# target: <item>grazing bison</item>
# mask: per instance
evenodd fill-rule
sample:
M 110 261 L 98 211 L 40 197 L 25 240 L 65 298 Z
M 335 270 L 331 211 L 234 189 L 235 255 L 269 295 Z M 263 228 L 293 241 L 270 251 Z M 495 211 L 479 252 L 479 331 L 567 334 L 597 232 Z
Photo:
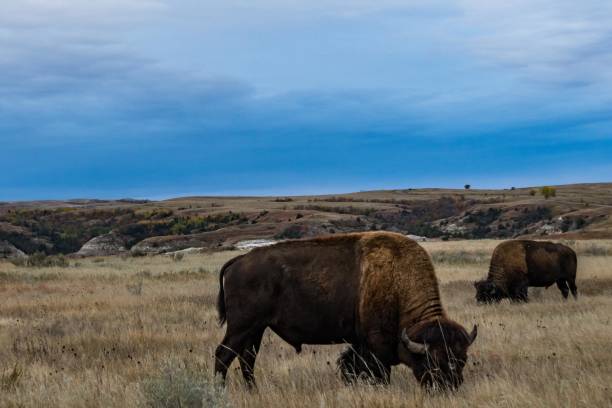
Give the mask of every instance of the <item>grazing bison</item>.
M 509 298 L 516 301 L 528 301 L 528 287 L 548 287 L 555 283 L 566 299 L 570 290 L 575 298 L 577 297 L 577 288 L 575 283 L 577 260 L 575 252 L 567 246 L 550 242 L 523 240 L 510 240 L 497 245 L 493 253 L 487 278 L 474 283 L 476 290 L 476 301 L 481 302 L 496 302 L 504 298 Z
M 352 346 L 339 357 L 339 367 L 345 380 L 365 376 L 376 382 L 388 383 L 391 366 L 403 363 L 411 367 L 418 381 L 424 386 L 458 387 L 463 381 L 462 371 L 467 359 L 467 350 L 477 336 L 476 325 L 469 335 L 463 327 L 448 318 L 441 304 L 437 281 L 429 256 L 417 243 L 399 234 L 383 232 L 369 232 L 337 235 L 314 239 L 289 241 L 262 248 L 257 248 L 226 263 L 221 270 L 218 308 L 221 325 L 227 320 L 226 334 L 216 351 L 215 372 L 224 378 L 231 363 L 238 356 L 244 378 L 249 386 L 254 384 L 253 369 L 264 331 L 269 328 L 299 352 L 303 344 L 325 344 L 348 343 Z

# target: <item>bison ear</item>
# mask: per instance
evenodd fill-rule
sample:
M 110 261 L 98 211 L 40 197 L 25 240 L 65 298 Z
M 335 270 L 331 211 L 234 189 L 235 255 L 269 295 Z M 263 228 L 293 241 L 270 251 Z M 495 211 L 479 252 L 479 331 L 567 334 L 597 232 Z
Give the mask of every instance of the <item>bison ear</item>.
M 414 342 L 409 338 L 406 332 L 406 331 L 405 327 L 402 332 L 401 339 L 406 348 L 411 352 L 417 354 L 423 354 L 427 353 L 429 347 L 425 344 Z
M 476 338 L 478 333 L 477 329 L 477 325 L 474 325 L 473 328 L 472 332 L 470 333 L 468 337 L 469 345 L 471 345 L 474 341 Z

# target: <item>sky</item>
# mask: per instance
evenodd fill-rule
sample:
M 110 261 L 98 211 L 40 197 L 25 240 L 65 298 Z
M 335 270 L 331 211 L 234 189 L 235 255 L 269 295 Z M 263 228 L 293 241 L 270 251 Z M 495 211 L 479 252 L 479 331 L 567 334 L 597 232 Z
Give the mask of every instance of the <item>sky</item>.
M 510 0 L 502 2 L 483 0 L 338 0 L 322 1 L 288 0 L 130 0 L 0 0 L 0 200 L 91 198 L 164 198 L 186 195 L 274 195 L 332 193 L 391 188 L 445 187 L 502 188 L 554 184 L 612 181 L 612 1 L 606 0 Z

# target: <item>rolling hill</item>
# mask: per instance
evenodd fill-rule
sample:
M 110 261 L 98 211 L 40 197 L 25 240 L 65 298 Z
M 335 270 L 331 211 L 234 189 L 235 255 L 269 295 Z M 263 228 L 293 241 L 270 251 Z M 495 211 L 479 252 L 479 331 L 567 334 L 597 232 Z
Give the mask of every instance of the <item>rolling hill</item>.
M 388 230 L 438 239 L 458 239 L 540 237 L 575 239 L 612 238 L 612 183 L 555 186 L 556 195 L 545 199 L 538 187 L 496 190 L 420 189 L 383 190 L 331 195 L 279 197 L 184 197 L 161 201 L 135 200 L 87 200 L 8 202 L 0 203 L 0 256 L 23 253 L 69 254 L 78 252 L 87 243 L 81 255 L 101 255 L 131 251 L 132 255 L 168 252 L 189 248 L 226 249 L 241 241 L 259 239 L 288 239 L 362 230 Z

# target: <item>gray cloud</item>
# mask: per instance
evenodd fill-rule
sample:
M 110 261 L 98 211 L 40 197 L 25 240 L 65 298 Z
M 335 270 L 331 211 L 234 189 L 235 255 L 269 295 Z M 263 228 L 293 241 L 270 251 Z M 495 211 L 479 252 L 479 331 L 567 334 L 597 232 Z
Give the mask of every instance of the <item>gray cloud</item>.
M 181 0 L 176 2 L 103 0 L 93 3 L 85 0 L 19 1 L 0 5 L 0 97 L 1 129 L 16 138 L 54 138 L 58 140 L 159 134 L 176 135 L 187 134 L 213 135 L 233 133 L 357 132 L 368 131 L 418 135 L 451 135 L 548 121 L 560 116 L 590 117 L 588 112 L 597 112 L 611 102 L 607 94 L 593 90 L 610 89 L 610 48 L 612 7 L 599 1 L 578 3 L 551 0 L 517 1 L 501 4 L 479 1 L 331 1 L 322 3 L 301 1 L 223 2 Z M 282 24 L 293 19 L 355 20 L 357 26 L 363 25 L 363 44 L 351 45 L 353 53 L 363 48 L 363 65 L 385 54 L 368 52 L 379 43 L 368 44 L 368 22 L 394 15 L 387 29 L 400 31 L 387 44 L 390 56 L 411 54 L 411 22 L 426 17 L 417 28 L 427 27 L 427 34 L 417 40 L 434 39 L 422 49 L 428 61 L 406 59 L 405 71 L 424 72 L 440 69 L 441 84 L 427 76 L 425 82 L 404 83 L 404 77 L 394 78 L 397 88 L 358 83 L 348 87 L 303 89 L 297 82 L 264 96 L 257 84 L 237 76 L 227 77 L 213 66 L 180 63 L 143 52 L 131 38 L 133 32 L 141 32 L 141 38 L 153 30 L 160 32 L 178 30 L 183 22 L 194 18 L 203 31 L 195 31 L 188 47 L 194 54 L 208 51 L 198 47 L 199 35 L 204 36 L 210 26 L 224 25 L 238 31 L 245 20 L 249 27 Z M 438 61 L 428 45 L 469 57 L 462 71 L 445 71 L 448 60 Z M 354 69 L 347 60 L 345 70 L 348 74 Z M 314 66 L 322 62 L 315 59 L 309 62 Z M 342 69 L 333 73 L 340 80 Z M 302 50 L 306 60 L 310 50 Z M 268 66 L 252 67 L 264 71 Z M 264 48 L 273 51 L 274 43 Z
M 569 0 L 517 0 L 506 2 L 491 2 L 479 0 L 462 0 L 460 3 L 464 11 L 462 24 L 471 28 L 467 47 L 478 57 L 485 61 L 506 66 L 527 78 L 543 82 L 560 83 L 564 85 L 594 83 L 608 87 L 612 84 L 612 75 L 607 67 L 612 63 L 612 24 L 612 2 L 597 0 L 576 2 Z

